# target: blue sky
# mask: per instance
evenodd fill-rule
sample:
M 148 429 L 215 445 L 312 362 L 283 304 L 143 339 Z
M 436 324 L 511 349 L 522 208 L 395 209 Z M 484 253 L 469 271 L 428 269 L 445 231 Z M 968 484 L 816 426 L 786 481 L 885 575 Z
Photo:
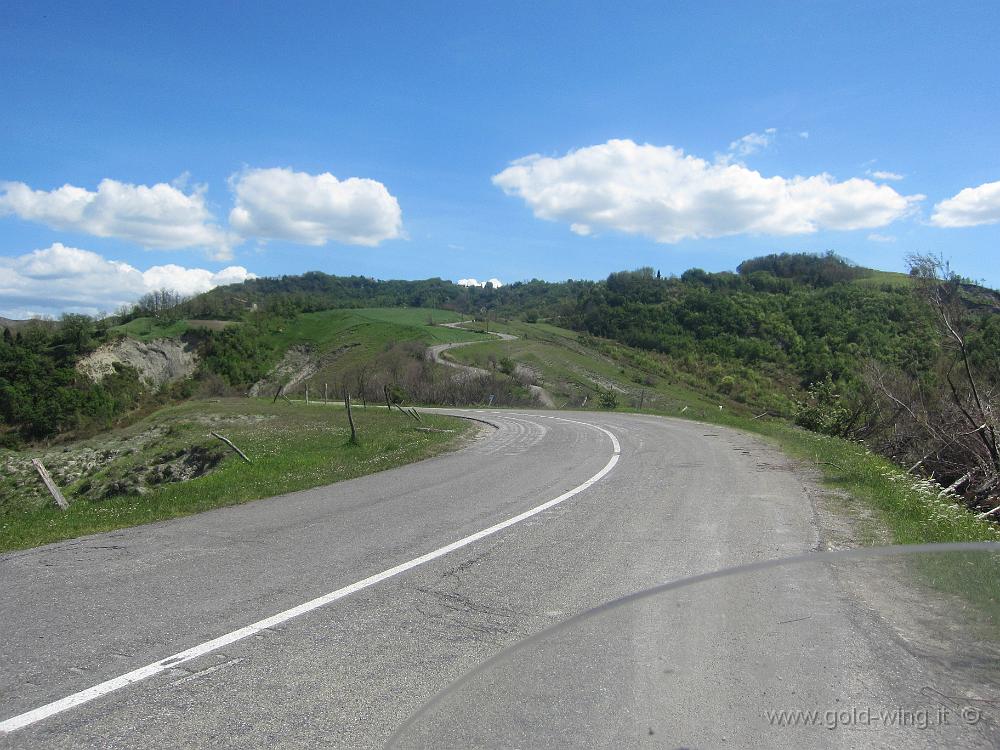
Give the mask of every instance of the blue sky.
M 1000 272 L 992 264 L 1000 233 L 1000 53 L 1000 6 L 995 3 L 438 3 L 32 3 L 7 2 L 0 15 L 0 274 L 0 315 L 53 314 L 62 309 L 109 310 L 157 283 L 195 291 L 249 274 L 274 275 L 312 270 L 386 278 L 527 279 L 601 278 L 614 270 L 650 265 L 672 274 L 696 266 L 711 270 L 733 269 L 740 260 L 767 252 L 832 249 L 862 264 L 902 271 L 907 252 L 942 252 L 959 272 L 1000 286 Z

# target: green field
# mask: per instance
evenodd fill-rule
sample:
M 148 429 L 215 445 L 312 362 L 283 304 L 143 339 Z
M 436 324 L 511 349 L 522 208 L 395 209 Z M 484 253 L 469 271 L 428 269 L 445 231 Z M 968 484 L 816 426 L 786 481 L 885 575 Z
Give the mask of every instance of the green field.
M 140 317 L 118 326 L 112 327 L 112 331 L 123 333 L 130 337 L 143 341 L 148 341 L 159 338 L 176 338 L 191 330 L 203 329 L 218 330 L 230 325 L 239 325 L 231 321 L 205 320 L 182 320 L 170 322 L 159 321 L 150 317 Z
M 447 328 L 437 324 L 461 321 L 462 317 L 452 311 L 412 308 L 372 308 L 368 309 L 336 309 L 298 315 L 271 335 L 271 343 L 281 351 L 297 344 L 311 344 L 321 351 L 347 344 L 362 345 L 366 351 L 382 348 L 391 343 L 413 341 L 428 344 L 473 340 L 486 337 L 478 333 Z
M 872 269 L 867 275 L 852 282 L 853 284 L 867 286 L 876 286 L 887 285 L 895 287 L 909 287 L 913 285 L 913 279 L 907 274 L 895 272 L 881 271 Z
M 254 399 L 225 399 L 214 402 L 198 401 L 165 408 L 125 429 L 110 432 L 95 438 L 31 453 L 2 451 L 0 459 L 5 469 L 0 485 L 0 551 L 29 547 L 86 534 L 161 520 L 335 482 L 387 469 L 441 453 L 461 441 L 471 427 L 468 421 L 426 414 L 418 424 L 405 415 L 376 408 L 354 410 L 360 444 L 351 446 L 345 411 L 342 407 L 280 403 Z M 30 458 L 40 456 L 71 504 L 68 512 L 57 509 L 30 464 Z M 214 464 L 210 472 L 184 481 L 171 481 L 190 469 L 186 462 L 193 458 L 197 464 Z M 213 430 L 229 438 L 250 457 L 252 464 L 243 462 L 220 441 L 208 435 Z
M 175 338 L 180 336 L 188 330 L 187 321 L 182 320 L 169 323 L 165 323 L 150 317 L 142 317 L 131 320 L 127 323 L 113 327 L 111 331 L 123 333 L 130 337 L 143 341 L 148 341 L 158 338 Z

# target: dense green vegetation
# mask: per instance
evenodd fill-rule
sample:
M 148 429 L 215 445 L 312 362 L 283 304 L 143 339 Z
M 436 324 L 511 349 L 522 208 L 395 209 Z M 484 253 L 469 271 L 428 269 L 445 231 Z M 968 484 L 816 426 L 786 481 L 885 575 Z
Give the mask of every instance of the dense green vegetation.
M 801 388 L 830 377 L 835 381 L 851 380 L 862 359 L 874 357 L 909 369 L 931 360 L 938 345 L 930 314 L 909 289 L 897 285 L 863 286 L 844 281 L 813 285 L 814 274 L 807 274 L 804 281 L 775 276 L 766 270 L 755 270 L 748 274 L 709 274 L 690 270 L 677 279 L 661 279 L 650 269 L 612 274 L 606 282 L 583 293 L 570 320 L 571 327 L 644 349 L 662 352 L 697 369 L 722 361 L 737 367 L 749 367 L 780 382 Z
M 144 390 L 135 369 L 119 365 L 100 383 L 94 383 L 76 370 L 76 361 L 106 336 L 106 328 L 84 316 L 67 315 L 58 326 L 42 325 L 24 326 L 15 331 L 5 327 L 0 345 L 0 444 L 49 437 L 63 432 L 107 429 L 123 414 L 137 407 L 144 397 Z
M 189 318 L 210 319 L 239 319 L 250 309 L 285 316 L 298 312 L 313 312 L 335 308 L 377 308 L 400 307 L 423 308 L 449 308 L 465 314 L 478 314 L 483 308 L 502 316 L 524 316 L 531 318 L 549 315 L 561 304 L 571 304 L 580 291 L 594 285 L 589 281 L 569 281 L 555 284 L 537 280 L 513 283 L 497 289 L 460 286 L 438 278 L 417 281 L 379 280 L 359 276 L 337 277 L 316 271 L 297 276 L 255 279 L 239 285 L 218 288 L 185 303 L 180 308 Z
M 13 446 L 28 441 L 85 435 L 112 427 L 131 414 L 138 414 L 178 398 L 243 393 L 277 364 L 290 346 L 308 347 L 322 363 L 313 380 L 339 383 L 351 367 L 372 360 L 394 346 L 409 342 L 420 345 L 474 339 L 482 335 L 435 325 L 463 319 L 454 311 L 405 308 L 389 309 L 338 309 L 299 313 L 290 307 L 282 314 L 248 310 L 239 321 L 186 319 L 176 307 L 163 310 L 141 309 L 148 314 L 122 321 L 111 319 L 96 321 L 81 315 L 66 315 L 58 324 L 42 323 L 4 330 L 0 346 L 0 445 Z M 193 378 L 158 389 L 149 389 L 133 368 L 121 365 L 97 384 L 77 369 L 78 361 L 101 345 L 125 336 L 146 342 L 159 338 L 180 338 L 198 354 L 200 365 Z

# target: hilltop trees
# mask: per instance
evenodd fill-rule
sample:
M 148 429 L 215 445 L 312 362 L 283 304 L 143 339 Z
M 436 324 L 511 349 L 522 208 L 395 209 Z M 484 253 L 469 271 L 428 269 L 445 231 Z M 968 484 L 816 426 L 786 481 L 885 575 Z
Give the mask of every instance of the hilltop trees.
M 903 367 L 914 367 L 931 357 L 936 346 L 931 315 L 907 287 L 832 282 L 843 271 L 848 278 L 856 271 L 834 257 L 767 256 L 760 264 L 749 261 L 741 266 L 747 273 L 709 273 L 694 268 L 677 279 L 657 278 L 651 268 L 612 274 L 606 282 L 581 291 L 566 321 L 578 330 L 669 355 L 696 372 L 709 360 L 753 369 L 804 389 L 829 377 L 836 382 L 858 381 L 861 374 L 860 363 L 871 357 Z M 771 271 L 788 274 L 800 269 L 803 278 L 777 278 Z

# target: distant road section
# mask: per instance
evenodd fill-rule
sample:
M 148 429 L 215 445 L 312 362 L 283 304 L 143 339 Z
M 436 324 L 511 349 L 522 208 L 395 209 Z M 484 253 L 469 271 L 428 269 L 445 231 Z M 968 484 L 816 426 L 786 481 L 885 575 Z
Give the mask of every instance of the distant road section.
M 479 377 L 491 374 L 484 369 L 459 363 L 442 356 L 444 352 L 455 348 L 482 343 L 481 341 L 471 341 L 469 342 L 457 342 L 435 345 L 428 347 L 428 356 L 436 363 L 456 369 L 471 377 Z M 528 385 L 529 390 L 538 400 L 541 405 L 554 409 L 556 405 L 551 395 L 543 387 L 536 385 Z M 490 332 L 500 340 L 516 340 L 518 337 L 511 334 L 496 332 Z M 462 325 L 473 321 L 461 321 L 461 322 L 441 324 L 446 327 L 461 329 Z

